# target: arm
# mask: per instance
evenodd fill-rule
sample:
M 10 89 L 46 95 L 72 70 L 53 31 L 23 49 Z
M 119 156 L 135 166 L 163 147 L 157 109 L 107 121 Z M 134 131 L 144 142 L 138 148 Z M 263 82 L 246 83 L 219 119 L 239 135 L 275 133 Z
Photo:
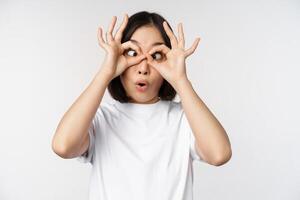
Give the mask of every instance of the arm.
M 98 41 L 100 46 L 106 51 L 106 55 L 100 70 L 87 88 L 78 98 L 64 115 L 57 128 L 52 141 L 52 148 L 55 153 L 64 158 L 73 158 L 83 154 L 87 150 L 89 143 L 88 129 L 94 117 L 102 99 L 106 88 L 111 80 L 118 76 L 130 66 L 138 63 L 144 59 L 144 55 L 128 58 L 123 55 L 123 52 L 128 48 L 134 49 L 139 52 L 138 46 L 130 41 L 123 43 L 121 43 L 122 34 L 128 21 L 128 15 L 125 13 L 123 22 L 113 37 L 112 33 L 117 19 L 114 15 L 107 32 L 106 33 L 106 41 L 104 41 L 103 35 L 103 31 L 101 27 L 98 28 Z
M 52 148 L 55 153 L 61 157 L 66 158 L 73 158 L 79 156 L 87 150 L 89 143 L 88 129 L 99 106 L 103 97 L 106 88 L 110 80 L 110 76 L 107 75 L 100 70 L 96 75 L 90 84 L 78 98 L 71 106 L 64 115 L 59 123 L 54 136 L 52 140 Z
M 166 21 L 164 21 L 163 26 L 171 42 L 171 48 L 170 48 L 164 44 L 153 47 L 147 55 L 149 65 L 151 65 L 170 83 L 180 96 L 182 105 L 188 121 L 195 137 L 197 152 L 207 163 L 218 166 L 223 164 L 229 160 L 231 156 L 231 149 L 229 140 L 225 130 L 199 97 L 193 89 L 186 75 L 186 70 L 185 59 L 194 52 L 201 38 L 197 38 L 189 49 L 185 50 L 185 42 L 182 23 L 179 23 L 177 27 L 178 31 L 178 39 L 175 35 Z M 160 51 L 164 53 L 166 59 L 156 63 L 150 55 L 156 51 Z
M 223 127 L 193 89 L 192 85 L 187 78 L 183 78 L 183 79 L 176 82 L 175 89 L 180 97 L 183 109 L 186 115 L 186 117 L 190 125 L 196 141 L 196 149 L 198 154 L 208 163 L 217 166 L 223 165 L 225 163 L 230 159 L 232 154 L 230 142 L 226 133 Z

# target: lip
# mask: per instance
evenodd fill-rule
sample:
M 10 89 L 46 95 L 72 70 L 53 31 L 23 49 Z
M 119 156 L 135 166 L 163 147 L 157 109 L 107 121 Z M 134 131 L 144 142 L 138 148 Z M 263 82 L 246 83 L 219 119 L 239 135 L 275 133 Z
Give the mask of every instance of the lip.
M 146 85 L 142 86 L 136 85 L 136 89 L 140 92 L 145 92 L 147 90 L 148 86 Z
M 140 92 L 145 92 L 147 89 L 149 85 L 148 81 L 147 81 L 144 79 L 140 79 L 135 82 L 136 89 Z M 143 86 L 137 85 L 140 83 L 146 84 Z
M 148 86 L 149 85 L 148 81 L 147 81 L 144 79 L 138 79 L 135 83 L 136 85 L 140 83 L 142 83 Z

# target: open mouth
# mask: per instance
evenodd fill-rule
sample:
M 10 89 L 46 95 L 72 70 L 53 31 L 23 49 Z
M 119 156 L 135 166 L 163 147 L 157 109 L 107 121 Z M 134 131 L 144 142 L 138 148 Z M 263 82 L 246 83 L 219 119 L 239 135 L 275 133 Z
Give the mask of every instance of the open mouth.
M 145 83 L 137 83 L 136 85 L 136 89 L 141 92 L 147 91 L 146 90 L 148 87 L 149 86 Z

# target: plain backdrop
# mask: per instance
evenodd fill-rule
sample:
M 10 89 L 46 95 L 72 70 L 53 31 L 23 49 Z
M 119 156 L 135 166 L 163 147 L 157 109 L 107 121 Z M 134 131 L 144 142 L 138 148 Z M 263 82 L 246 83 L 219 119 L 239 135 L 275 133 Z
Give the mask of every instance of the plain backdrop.
M 52 138 L 61 117 L 88 85 L 99 69 L 105 53 L 97 43 L 97 27 L 102 26 L 106 31 L 113 14 L 118 17 L 117 28 L 124 13 L 132 14 L 144 10 L 161 14 L 168 20 L 174 31 L 179 22 L 183 23 L 187 48 L 199 36 L 201 40 L 194 54 L 187 59 L 187 74 L 196 92 L 215 115 L 226 130 L 231 142 L 233 155 L 230 161 L 223 166 L 217 167 L 199 162 L 193 164 L 195 172 L 194 195 L 196 200 L 300 200 L 300 133 L 299 129 L 300 97 L 299 93 L 300 41 L 300 2 L 275 0 L 245 1 L 238 0 L 162 1 L 153 0 L 149 1 L 94 1 L 72 0 L 26 1 L 0 0 L 0 127 L 0 200 L 64 200 L 68 199 L 77 200 L 87 199 L 89 177 L 92 165 L 81 163 L 74 159 L 61 159 L 51 149 Z M 111 97 L 106 91 L 103 101 L 109 101 Z

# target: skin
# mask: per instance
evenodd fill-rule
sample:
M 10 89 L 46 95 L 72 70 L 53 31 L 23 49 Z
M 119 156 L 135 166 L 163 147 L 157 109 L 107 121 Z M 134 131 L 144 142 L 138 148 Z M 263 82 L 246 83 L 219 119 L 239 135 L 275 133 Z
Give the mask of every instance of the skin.
M 158 92 L 162 84 L 164 79 L 156 69 L 149 65 L 146 58 L 139 63 L 128 68 L 121 74 L 120 78 L 123 85 L 127 94 L 131 98 L 130 102 L 135 103 L 142 103 L 146 104 L 153 103 L 159 101 Z M 164 43 L 164 41 L 160 34 L 159 30 L 155 27 L 151 25 L 143 26 L 137 29 L 134 33 L 131 38 L 139 47 L 139 51 L 135 53 L 144 54 L 149 52 L 155 46 L 155 43 Z M 139 79 L 144 79 L 149 82 L 149 86 L 145 92 L 138 92 L 136 88 L 135 81 Z M 155 61 L 158 62 L 160 61 L 159 56 L 159 52 L 153 52 L 153 56 L 155 57 Z M 126 54 L 127 57 L 131 56 L 130 54 Z
M 182 23 L 178 24 L 177 28 L 178 32 L 178 38 L 170 29 L 166 22 L 162 23 L 171 42 L 171 49 L 164 44 L 150 46 L 155 42 L 162 42 L 162 39 L 154 27 L 142 27 L 135 32 L 131 39 L 135 39 L 138 43 L 130 41 L 121 44 L 122 34 L 128 21 L 128 15 L 125 13 L 123 22 L 115 34 L 112 33 L 116 22 L 116 17 L 114 16 L 106 34 L 106 41 L 104 41 L 101 26 L 98 30 L 98 41 L 100 46 L 106 51 L 106 55 L 99 71 L 91 83 L 87 88 L 78 98 L 64 115 L 57 128 L 52 144 L 53 151 L 64 158 L 73 158 L 83 154 L 88 149 L 89 143 L 88 128 L 100 104 L 106 88 L 111 80 L 120 75 L 123 84 L 128 95 L 132 97 L 132 102 L 141 103 L 155 103 L 158 99 L 157 95 L 163 79 L 169 82 L 176 91 L 180 98 L 183 109 L 196 140 L 195 146 L 197 152 L 203 160 L 209 164 L 217 166 L 223 165 L 230 159 L 232 154 L 230 142 L 225 130 L 220 123 L 209 109 L 195 91 L 186 74 L 186 58 L 194 52 L 201 38 L 197 38 L 189 49 L 185 49 L 185 42 Z M 144 78 L 149 80 L 150 86 L 148 92 L 144 94 L 137 94 L 134 90 L 134 81 L 138 78 Z M 162 52 L 165 59 L 159 60 L 153 59 L 152 55 L 158 51 Z M 137 52 L 137 56 L 128 56 L 124 55 L 124 51 L 130 48 Z
M 142 58 L 137 63 L 132 65 L 132 67 L 127 69 L 122 76 L 122 82 L 128 95 L 133 98 L 133 102 L 142 103 L 149 103 L 156 102 L 158 89 L 162 79 L 166 80 L 173 86 L 180 98 L 182 106 L 189 124 L 195 137 L 195 147 L 197 152 L 203 160 L 212 165 L 219 166 L 225 164 L 232 157 L 231 145 L 229 139 L 225 130 L 217 119 L 194 90 L 192 85 L 187 76 L 186 71 L 186 58 L 193 54 L 198 45 L 200 38 L 196 38 L 194 42 L 190 48 L 186 49 L 183 28 L 183 24 L 179 23 L 177 27 L 178 38 L 172 31 L 165 21 L 163 26 L 171 42 L 171 49 L 164 44 L 157 45 L 150 47 L 154 42 L 162 42 L 162 38 L 159 36 L 159 32 L 153 27 L 142 27 L 133 34 L 132 38 L 139 41 L 140 48 L 135 49 L 138 53 L 136 57 Z M 155 84 L 147 94 L 142 95 L 136 94 L 133 88 L 133 82 L 138 75 L 151 80 L 151 84 Z M 158 51 L 164 54 L 165 59 L 158 61 L 153 59 L 151 55 Z M 120 31 L 116 32 L 118 36 Z M 140 57 L 144 55 L 145 59 Z
M 167 34 L 171 41 L 171 49 L 163 44 L 150 50 L 146 56 L 149 61 L 147 62 L 151 65 L 173 86 L 180 98 L 182 106 L 190 126 L 195 137 L 196 142 L 195 146 L 197 153 L 208 163 L 217 166 L 223 165 L 231 159 L 232 154 L 230 142 L 226 132 L 220 123 L 217 119 L 194 90 L 192 85 L 187 76 L 186 71 L 186 64 L 184 60 L 194 52 L 201 38 L 197 38 L 193 44 L 189 49 L 185 50 L 185 41 L 182 22 L 177 25 L 178 37 L 176 37 L 165 21 L 163 25 Z M 162 62 L 158 63 L 153 60 L 150 55 L 156 51 L 163 51 L 167 59 Z

